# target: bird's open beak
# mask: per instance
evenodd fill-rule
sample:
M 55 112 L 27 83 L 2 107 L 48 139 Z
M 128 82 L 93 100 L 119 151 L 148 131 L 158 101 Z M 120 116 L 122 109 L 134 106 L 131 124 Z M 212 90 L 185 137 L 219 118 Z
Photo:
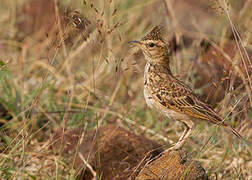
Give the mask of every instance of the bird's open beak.
M 135 43 L 139 44 L 139 41 L 135 40 L 134 41 L 130 41 L 127 43 Z

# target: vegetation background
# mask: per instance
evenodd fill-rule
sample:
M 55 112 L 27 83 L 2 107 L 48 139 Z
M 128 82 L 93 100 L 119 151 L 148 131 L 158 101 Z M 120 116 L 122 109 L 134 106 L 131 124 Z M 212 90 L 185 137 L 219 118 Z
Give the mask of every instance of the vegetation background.
M 117 123 L 133 132 L 144 135 L 163 144 L 175 142 L 183 130 L 183 126 L 178 122 L 170 120 L 147 108 L 143 96 L 143 71 L 145 62 L 143 56 L 138 49 L 132 48 L 126 42 L 141 38 L 155 25 L 164 24 L 169 32 L 169 38 L 174 48 L 172 70 L 177 77 L 185 82 L 205 101 L 209 103 L 234 127 L 243 135 L 251 149 L 252 131 L 251 57 L 252 51 L 252 19 L 252 0 L 208 1 L 184 0 L 122 0 L 89 1 L 85 0 L 14 0 L 10 1 L 0 0 L 0 132 L 0 178 L 5 179 L 76 179 L 77 173 L 69 163 L 69 158 L 59 153 L 54 152 L 50 147 L 52 134 L 60 127 L 65 130 L 80 127 L 87 131 L 91 131 L 107 124 Z M 231 134 L 218 126 L 198 121 L 192 137 L 184 147 L 196 160 L 200 161 L 211 179 L 252 179 L 252 156 L 250 148 L 239 141 Z

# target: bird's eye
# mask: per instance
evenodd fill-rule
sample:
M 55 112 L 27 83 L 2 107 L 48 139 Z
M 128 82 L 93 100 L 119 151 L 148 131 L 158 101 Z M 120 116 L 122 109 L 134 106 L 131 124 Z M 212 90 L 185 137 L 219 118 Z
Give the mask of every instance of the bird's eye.
M 148 43 L 149 47 L 154 47 L 156 45 L 153 43 L 149 43 L 149 45 Z

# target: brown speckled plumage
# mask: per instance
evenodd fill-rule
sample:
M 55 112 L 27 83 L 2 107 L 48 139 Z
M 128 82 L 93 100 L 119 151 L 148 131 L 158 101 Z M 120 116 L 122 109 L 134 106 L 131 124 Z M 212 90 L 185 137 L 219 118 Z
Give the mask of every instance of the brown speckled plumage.
M 194 124 L 193 120 L 196 119 L 204 120 L 212 123 L 221 125 L 232 131 L 237 137 L 242 139 L 242 136 L 222 119 L 216 112 L 207 105 L 199 100 L 198 98 L 187 85 L 173 76 L 170 70 L 169 64 L 171 56 L 169 46 L 162 38 L 162 27 L 156 26 L 144 37 L 139 41 L 131 41 L 138 45 L 142 51 L 144 55 L 147 62 L 146 63 L 144 74 L 144 95 L 146 102 L 148 106 L 160 112 L 171 119 L 177 120 L 183 122 L 186 126 L 186 128 L 179 140 L 171 149 L 178 149 L 183 145 L 185 141 L 191 134 Z
M 144 38 L 143 36 L 142 41 L 151 39 L 152 40 L 162 40 L 162 36 L 164 28 L 163 26 L 157 26 L 153 28 L 150 33 L 148 33 Z

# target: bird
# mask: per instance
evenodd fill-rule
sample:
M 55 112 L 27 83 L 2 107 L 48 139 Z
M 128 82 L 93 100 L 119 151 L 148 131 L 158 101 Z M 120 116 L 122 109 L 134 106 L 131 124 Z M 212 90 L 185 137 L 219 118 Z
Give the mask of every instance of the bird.
M 216 112 L 208 105 L 200 100 L 198 96 L 194 94 L 191 88 L 172 74 L 170 67 L 170 61 L 172 58 L 172 51 L 171 49 L 172 45 L 163 38 L 164 26 L 159 25 L 154 27 L 151 31 L 140 40 L 129 41 L 130 44 L 135 44 L 142 52 L 146 61 L 144 72 L 144 97 L 147 104 L 150 108 L 159 112 L 170 119 L 176 120 L 181 122 L 186 126 L 178 141 L 173 146 L 165 151 L 169 151 L 181 149 L 184 144 L 191 134 L 195 126 L 195 121 L 196 119 L 205 121 L 222 126 L 231 131 L 234 135 L 240 139 L 243 139 L 239 132 L 233 128 Z

